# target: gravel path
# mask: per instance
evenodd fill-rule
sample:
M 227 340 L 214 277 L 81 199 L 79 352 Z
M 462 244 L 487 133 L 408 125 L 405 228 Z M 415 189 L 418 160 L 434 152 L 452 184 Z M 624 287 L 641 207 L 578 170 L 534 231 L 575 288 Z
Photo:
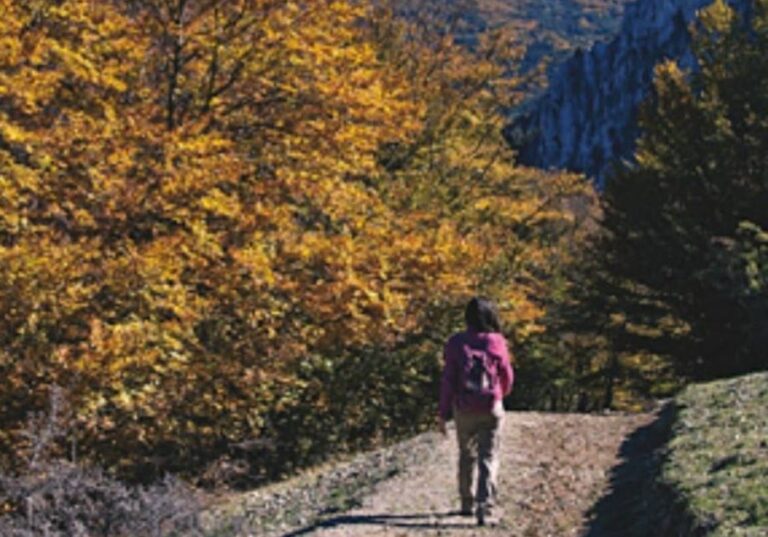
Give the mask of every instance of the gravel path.
M 427 433 L 401 444 L 303 475 L 287 482 L 239 497 L 225 512 L 232 522 L 229 532 L 218 531 L 216 535 L 295 537 L 301 535 L 324 537 L 373 536 L 483 536 L 565 537 L 581 535 L 588 531 L 590 508 L 610 491 L 611 470 L 623 462 L 619 454 L 621 445 L 634 431 L 653 422 L 657 415 L 651 413 L 631 415 L 618 414 L 601 416 L 594 415 L 512 412 L 507 414 L 502 440 L 499 502 L 503 512 L 501 524 L 493 528 L 477 528 L 473 520 L 457 516 L 458 499 L 456 490 L 457 448 L 453 430 L 447 439 L 434 433 Z M 221 510 L 216 518 L 221 521 Z

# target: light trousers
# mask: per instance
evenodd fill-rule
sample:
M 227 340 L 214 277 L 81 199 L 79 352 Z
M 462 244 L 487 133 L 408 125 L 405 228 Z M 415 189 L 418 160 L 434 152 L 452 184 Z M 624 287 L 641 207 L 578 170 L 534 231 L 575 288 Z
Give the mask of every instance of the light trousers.
M 503 407 L 500 401 L 491 413 L 484 414 L 456 411 L 454 413 L 459 449 L 459 469 L 458 473 L 459 491 L 463 508 L 471 508 L 475 502 L 483 509 L 490 510 L 497 501 L 497 480 L 499 465 L 500 439 L 504 418 Z

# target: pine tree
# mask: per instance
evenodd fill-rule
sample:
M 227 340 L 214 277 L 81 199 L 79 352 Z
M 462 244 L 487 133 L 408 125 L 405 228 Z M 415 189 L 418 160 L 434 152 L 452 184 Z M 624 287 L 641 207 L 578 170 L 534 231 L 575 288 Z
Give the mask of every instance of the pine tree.
M 607 183 L 604 250 L 606 271 L 625 286 L 623 297 L 626 334 L 645 335 L 629 338 L 631 348 L 671 356 L 680 374 L 700 378 L 738 373 L 766 366 L 766 347 L 758 345 L 758 311 L 764 311 L 767 298 L 764 287 L 754 281 L 755 274 L 764 274 L 764 229 L 768 228 L 768 3 L 760 0 L 745 14 L 739 14 L 719 0 L 702 12 L 693 30 L 698 67 L 693 73 L 685 73 L 672 61 L 656 68 L 655 95 L 641 113 L 642 134 L 634 163 L 621 170 Z

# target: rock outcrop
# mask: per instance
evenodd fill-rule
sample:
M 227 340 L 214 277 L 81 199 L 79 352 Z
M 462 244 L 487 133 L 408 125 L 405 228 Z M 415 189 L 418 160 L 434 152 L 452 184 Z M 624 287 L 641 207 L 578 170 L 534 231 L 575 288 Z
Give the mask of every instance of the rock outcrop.
M 549 169 L 554 168 L 582 172 L 592 177 L 601 187 L 612 165 L 622 159 L 631 158 L 638 133 L 636 118 L 638 106 L 649 94 L 652 84 L 654 65 L 665 59 L 676 59 L 686 68 L 696 64 L 691 52 L 689 27 L 699 9 L 710 4 L 712 0 L 639 0 L 626 7 L 620 32 L 610 41 L 597 43 L 588 50 L 578 51 L 551 74 L 548 89 L 515 117 L 506 131 L 508 139 L 519 151 L 518 160 L 523 164 Z M 741 0 L 732 3 L 745 7 L 750 0 Z

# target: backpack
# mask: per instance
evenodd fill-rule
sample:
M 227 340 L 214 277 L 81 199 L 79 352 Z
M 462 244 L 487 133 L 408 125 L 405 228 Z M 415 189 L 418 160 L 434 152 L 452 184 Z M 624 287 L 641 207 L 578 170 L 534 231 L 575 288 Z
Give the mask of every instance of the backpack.
M 498 373 L 499 359 L 482 350 L 472 348 L 466 345 L 463 349 L 464 362 L 460 372 L 460 385 L 459 396 L 463 404 L 470 407 L 491 410 L 495 401 L 495 391 L 499 382 Z

